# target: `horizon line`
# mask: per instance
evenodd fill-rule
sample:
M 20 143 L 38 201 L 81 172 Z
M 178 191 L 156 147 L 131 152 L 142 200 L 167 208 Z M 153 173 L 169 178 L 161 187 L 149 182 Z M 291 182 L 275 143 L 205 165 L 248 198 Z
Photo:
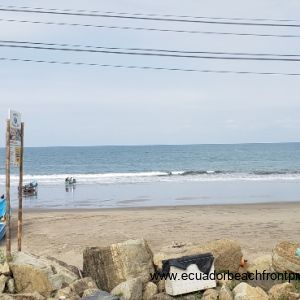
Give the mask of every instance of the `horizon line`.
M 300 143 L 300 141 L 292 141 L 288 142 L 248 142 L 226 143 L 201 143 L 179 144 L 116 144 L 94 145 L 60 145 L 38 146 L 24 146 L 24 148 L 65 148 L 86 147 L 144 147 L 163 146 L 186 146 L 217 145 L 245 145 L 266 144 L 293 144 Z M 5 149 L 5 147 L 1 146 L 0 149 Z

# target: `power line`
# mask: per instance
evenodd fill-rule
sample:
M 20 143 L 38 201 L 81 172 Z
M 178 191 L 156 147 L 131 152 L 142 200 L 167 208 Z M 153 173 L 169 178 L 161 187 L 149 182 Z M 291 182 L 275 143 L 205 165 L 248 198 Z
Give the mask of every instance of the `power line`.
M 174 71 L 190 72 L 205 73 L 231 74 L 250 75 L 268 75 L 291 76 L 300 76 L 300 73 L 291 73 L 269 72 L 261 72 L 243 71 L 221 70 L 197 69 L 170 68 L 160 67 L 145 66 L 125 65 L 115 65 L 107 64 L 89 63 L 81 62 L 61 61 L 51 60 L 53 61 L 45 60 L 40 60 L 26 59 L 14 58 L 0 57 L 0 61 L 28 62 L 38 63 L 57 64 L 67 65 L 88 66 L 105 67 L 109 68 L 130 69 L 155 70 Z
M 37 46 L 23 45 L 1 44 L 0 43 L 0 47 L 15 48 L 27 49 L 44 50 L 58 51 L 77 52 L 99 53 L 108 54 L 144 56 L 167 57 L 180 58 L 205 59 L 224 60 L 236 60 L 259 61 L 270 61 L 293 62 L 299 62 L 300 58 L 284 58 L 262 57 L 252 57 L 230 56 L 222 56 L 200 55 L 188 55 L 174 54 L 156 53 L 142 52 L 114 51 L 110 50 L 88 49 L 69 48 L 47 47 Z M 209 54 L 209 52 L 206 53 Z
M 180 50 L 166 49 L 144 48 L 134 48 L 114 47 L 100 46 L 86 45 L 78 44 L 56 43 L 34 42 L 30 41 L 26 41 L 4 40 L 0 40 L 0 43 L 27 45 L 27 44 L 34 45 L 54 46 L 65 47 L 87 48 L 111 50 L 133 51 L 154 52 L 172 53 L 189 54 L 204 54 L 225 55 L 248 56 L 266 56 L 289 57 L 300 57 L 300 54 L 288 54 L 266 53 L 233 52 L 207 51 L 196 51 Z
M 67 11 L 56 10 L 32 9 L 28 9 L 4 8 L 0 8 L 0 11 L 12 12 L 33 13 L 43 14 L 64 15 L 72 16 L 91 17 L 112 18 L 125 19 L 140 20 L 153 21 L 174 22 L 195 23 L 212 24 L 227 25 L 250 26 L 255 26 L 278 27 L 288 27 L 299 28 L 300 24 L 289 24 L 263 23 L 243 22 L 221 21 L 217 21 L 184 19 L 171 18 L 155 17 L 148 17 L 129 15 L 106 14 L 104 13 L 88 13 L 72 11 L 71 10 Z
M 281 19 L 259 18 L 252 18 L 230 17 L 220 17 L 202 16 L 180 15 L 167 14 L 143 13 L 136 13 L 108 11 L 90 10 L 82 10 L 66 9 L 46 8 L 36 7 L 20 6 L 16 6 L 10 5 L 8 6 L 0 5 L 0 7 L 11 9 L 11 8 L 15 9 L 38 10 L 60 11 L 67 12 L 85 13 L 96 14 L 94 13 L 101 14 L 110 14 L 125 15 L 142 16 L 153 17 L 176 18 L 185 18 L 200 19 L 223 20 L 246 21 L 258 21 L 263 22 L 261 21 L 282 22 L 300 22 L 300 20 L 292 19 Z
M 248 33 L 229 32 L 211 31 L 188 30 L 174 29 L 152 28 L 141 27 L 127 26 L 117 26 L 101 25 L 89 24 L 75 23 L 44 21 L 32 21 L 28 20 L 6 19 L 0 19 L 0 23 L 1 22 L 26 23 L 31 24 L 54 25 L 59 26 L 89 27 L 91 28 L 106 29 L 111 29 L 128 30 L 141 31 L 160 32 L 169 33 L 167 32 L 176 33 L 198 34 L 213 35 L 220 35 L 245 36 L 266 37 L 287 38 L 299 38 L 300 35 L 286 34 L 282 34 Z

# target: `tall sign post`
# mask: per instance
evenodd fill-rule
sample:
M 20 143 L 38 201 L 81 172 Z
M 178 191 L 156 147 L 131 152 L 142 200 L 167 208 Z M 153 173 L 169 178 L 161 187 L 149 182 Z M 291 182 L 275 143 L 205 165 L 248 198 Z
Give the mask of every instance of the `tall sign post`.
M 6 219 L 6 255 L 9 259 L 11 256 L 11 236 L 10 227 L 11 229 L 10 222 L 10 120 L 7 121 L 6 140 Z
M 21 114 L 18 112 L 10 109 L 9 114 L 9 119 L 7 122 L 6 145 L 6 211 L 6 253 L 9 258 L 11 255 L 11 214 L 10 191 L 10 170 L 11 164 L 16 167 L 19 167 L 20 171 L 19 172 L 20 177 L 19 180 L 19 188 L 18 195 L 19 200 L 18 223 L 18 250 L 21 251 L 22 229 L 22 196 L 23 174 L 23 146 L 24 126 L 21 122 Z
M 24 124 L 22 121 L 21 126 L 21 146 L 20 155 L 19 174 L 19 191 L 18 189 L 19 194 L 19 198 L 18 215 L 18 230 L 17 234 L 18 240 L 18 251 L 22 251 L 22 245 L 23 225 L 23 194 L 22 190 L 23 182 L 23 158 L 24 150 L 23 152 L 24 144 Z

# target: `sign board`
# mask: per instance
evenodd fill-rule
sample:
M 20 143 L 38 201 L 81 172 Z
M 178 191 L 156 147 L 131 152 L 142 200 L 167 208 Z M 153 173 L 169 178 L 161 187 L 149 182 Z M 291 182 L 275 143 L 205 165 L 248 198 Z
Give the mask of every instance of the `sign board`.
M 19 112 L 12 110 L 9 111 L 10 129 L 10 148 L 11 164 L 17 167 L 21 166 L 20 165 L 21 153 L 21 115 Z

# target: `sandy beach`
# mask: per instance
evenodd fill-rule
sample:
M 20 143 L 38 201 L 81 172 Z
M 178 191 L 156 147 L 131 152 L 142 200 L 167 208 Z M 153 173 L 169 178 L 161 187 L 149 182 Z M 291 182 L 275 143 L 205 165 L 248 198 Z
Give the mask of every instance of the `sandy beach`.
M 294 240 L 299 241 L 300 219 L 300 203 L 293 203 L 259 204 L 215 206 L 187 206 L 142 208 L 83 210 L 27 210 L 24 214 L 24 237 L 23 250 L 38 254 L 52 256 L 77 266 L 82 267 L 82 251 L 87 246 L 103 246 L 129 239 L 145 238 L 154 252 L 158 251 L 162 247 L 175 241 L 182 242 L 194 242 L 203 243 L 210 240 L 224 238 L 234 239 L 239 242 L 246 257 L 250 259 L 258 254 L 270 253 L 274 245 L 281 240 Z M 16 249 L 16 213 L 13 217 L 13 249 Z

